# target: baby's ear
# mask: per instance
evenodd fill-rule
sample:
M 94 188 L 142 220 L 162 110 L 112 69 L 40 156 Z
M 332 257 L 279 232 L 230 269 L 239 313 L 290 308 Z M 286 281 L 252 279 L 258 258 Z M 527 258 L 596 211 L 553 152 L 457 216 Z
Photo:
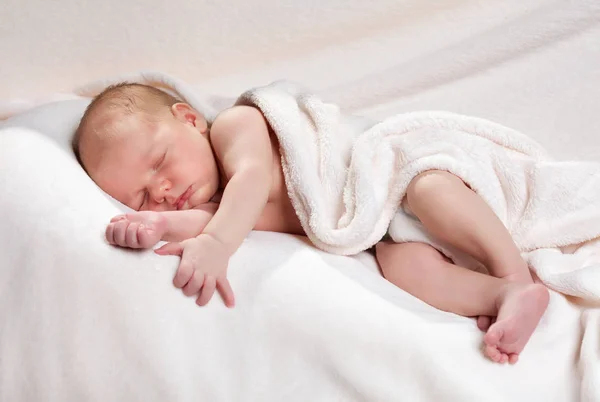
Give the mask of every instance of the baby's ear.
M 207 133 L 208 129 L 208 125 L 206 119 L 197 111 L 188 104 L 186 103 L 175 103 L 171 108 L 171 112 L 176 119 L 184 123 L 190 124 L 197 128 L 200 133 L 203 134 Z

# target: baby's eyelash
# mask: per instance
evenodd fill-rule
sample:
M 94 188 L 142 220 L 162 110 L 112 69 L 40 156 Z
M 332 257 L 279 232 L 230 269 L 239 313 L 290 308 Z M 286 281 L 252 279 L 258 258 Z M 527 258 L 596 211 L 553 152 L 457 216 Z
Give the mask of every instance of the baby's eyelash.
M 154 167 L 154 169 L 155 171 L 159 169 L 160 165 L 161 166 L 164 161 L 166 157 L 167 152 L 165 150 L 165 152 L 162 157 L 158 160 Z

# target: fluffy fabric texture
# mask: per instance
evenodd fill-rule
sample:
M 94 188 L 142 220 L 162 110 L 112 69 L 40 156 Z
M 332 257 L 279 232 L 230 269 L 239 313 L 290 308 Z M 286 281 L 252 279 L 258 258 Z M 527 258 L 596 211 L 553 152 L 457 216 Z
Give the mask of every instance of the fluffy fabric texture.
M 121 211 L 106 198 L 67 152 L 43 135 L 28 129 L 10 127 L 0 130 L 0 214 L 0 253 L 2 260 L 0 279 L 0 400 L 25 402 L 132 401 L 320 401 L 433 401 L 576 400 L 581 382 L 571 363 L 579 356 L 580 328 L 591 328 L 580 358 L 586 384 L 596 385 L 598 320 L 592 313 L 581 327 L 576 309 L 555 293 L 549 311 L 517 366 L 509 369 L 486 360 L 479 349 L 482 337 L 473 320 L 438 311 L 404 293 L 379 276 L 373 257 L 364 252 L 352 258 L 323 252 L 297 237 L 275 233 L 253 232 L 231 259 L 228 275 L 236 293 L 237 307 L 227 310 L 217 296 L 206 308 L 200 308 L 171 284 L 179 258 L 112 247 L 102 239 L 107 221 Z
M 600 235 L 600 163 L 553 161 L 539 144 L 519 132 L 486 120 L 443 112 L 419 112 L 396 115 L 374 125 L 346 116 L 334 105 L 328 104 L 288 83 L 276 83 L 246 93 L 237 102 L 255 105 L 261 109 L 273 128 L 281 144 L 282 162 L 290 196 L 307 235 L 320 249 L 341 254 L 353 254 L 371 247 L 388 232 L 395 242 L 419 241 L 431 244 L 455 260 L 467 258 L 428 235 L 418 220 L 399 208 L 410 181 L 420 173 L 435 169 L 451 172 L 459 177 L 484 199 L 508 229 L 518 248 L 545 285 L 566 294 L 600 301 L 600 282 L 594 279 L 600 275 L 600 266 L 592 262 L 599 249 L 595 241 Z

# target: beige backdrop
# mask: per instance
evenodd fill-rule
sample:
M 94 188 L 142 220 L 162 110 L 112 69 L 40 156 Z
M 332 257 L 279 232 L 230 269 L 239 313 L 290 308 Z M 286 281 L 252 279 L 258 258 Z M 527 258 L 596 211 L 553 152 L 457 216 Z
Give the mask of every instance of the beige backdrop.
M 3 0 L 0 18 L 0 51 L 3 56 L 0 78 L 1 101 L 39 100 L 57 92 L 68 92 L 89 81 L 138 70 L 155 70 L 169 73 L 202 86 L 206 91 L 233 96 L 250 87 L 283 78 L 301 81 L 350 110 L 378 117 L 409 110 L 443 109 L 486 117 L 531 134 L 560 156 L 600 159 L 600 143 L 595 132 L 600 122 L 597 104 L 600 87 L 600 2 L 595 0 L 372 0 L 291 0 L 215 1 L 107 0 L 100 2 L 73 0 L 50 2 L 43 0 Z

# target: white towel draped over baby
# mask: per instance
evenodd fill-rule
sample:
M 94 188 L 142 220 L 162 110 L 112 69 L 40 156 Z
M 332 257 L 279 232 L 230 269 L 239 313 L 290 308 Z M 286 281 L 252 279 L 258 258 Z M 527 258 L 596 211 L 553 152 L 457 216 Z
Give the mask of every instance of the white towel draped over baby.
M 482 119 L 441 112 L 421 112 L 396 115 L 376 124 L 343 114 L 336 106 L 329 104 L 289 83 L 277 82 L 268 86 L 249 91 L 240 97 L 238 104 L 254 104 L 262 110 L 280 141 L 283 167 L 289 194 L 305 231 L 315 245 L 326 251 L 342 254 L 355 254 L 374 245 L 388 232 L 395 242 L 418 241 L 431 244 L 453 258 L 461 258 L 456 251 L 428 236 L 419 221 L 399 207 L 411 180 L 420 173 L 434 169 L 449 171 L 459 177 L 484 199 L 507 227 L 518 247 L 542 281 L 557 291 L 590 299 L 600 300 L 600 265 L 590 264 L 595 246 L 594 241 L 567 254 L 565 246 L 577 246 L 600 237 L 600 164 L 591 162 L 554 162 L 537 143 L 521 133 Z
M 552 160 L 541 146 L 524 134 L 487 120 L 444 112 L 418 112 L 395 115 L 380 122 L 343 114 L 337 106 L 327 103 L 293 83 L 279 81 L 247 92 L 238 97 L 237 104 L 255 105 L 262 111 L 279 139 L 287 188 L 297 214 L 308 236 L 317 247 L 336 254 L 354 254 L 369 248 L 388 234 L 396 242 L 418 241 L 431 244 L 453 259 L 464 261 L 465 256 L 428 235 L 418 220 L 400 206 L 410 181 L 420 173 L 434 169 L 449 171 L 459 177 L 485 200 L 509 230 L 521 252 L 541 281 L 556 291 L 600 302 L 600 266 L 596 251 L 600 249 L 594 240 L 600 237 L 600 164 L 591 162 L 564 162 Z M 157 85 L 181 97 L 212 119 L 216 114 L 215 108 L 205 102 L 206 96 L 181 81 L 163 74 L 144 73 L 129 80 Z M 81 93 L 93 94 L 111 81 L 102 81 L 83 89 Z

